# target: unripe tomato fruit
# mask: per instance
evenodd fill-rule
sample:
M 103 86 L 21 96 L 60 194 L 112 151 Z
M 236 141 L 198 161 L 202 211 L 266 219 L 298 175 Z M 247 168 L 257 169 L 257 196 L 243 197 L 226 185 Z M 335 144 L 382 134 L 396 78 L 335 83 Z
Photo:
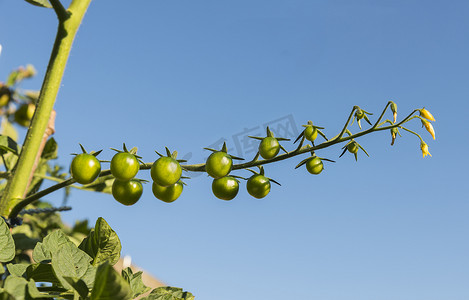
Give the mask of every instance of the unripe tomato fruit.
M 233 177 L 229 176 L 225 176 L 225 177 L 214 179 L 212 183 L 212 191 L 215 196 L 220 199 L 225 200 L 231 200 L 237 196 L 239 189 L 239 184 L 237 180 Z
M 90 154 L 84 153 L 75 156 L 71 164 L 70 171 L 72 175 L 73 179 L 75 179 L 78 183 L 83 184 L 88 184 L 93 182 L 97 178 L 101 171 L 101 166 L 99 160 L 94 156 Z
M 232 167 L 232 158 L 226 153 L 222 151 L 218 151 L 211 154 L 208 158 L 206 162 L 205 169 L 210 176 L 214 178 L 220 178 L 226 176 L 231 171 Z
M 140 198 L 143 192 L 143 187 L 140 181 L 134 179 L 127 181 L 122 181 L 117 179 L 113 181 L 112 190 L 112 194 L 115 199 L 119 202 L 125 205 L 129 206 L 135 204 Z
M 269 159 L 274 157 L 279 153 L 280 147 L 279 143 L 277 139 L 273 137 L 265 137 L 261 142 L 259 146 L 259 152 L 261 156 L 265 159 Z
M 308 159 L 306 163 L 306 167 L 309 173 L 314 174 L 319 174 L 322 172 L 323 168 L 323 164 L 322 160 L 318 157 L 312 157 Z
M 182 169 L 179 163 L 176 159 L 169 157 L 161 157 L 156 160 L 153 164 L 151 168 L 151 176 L 154 182 L 162 186 L 169 186 L 174 184 L 179 181 L 182 173 Z
M 247 190 L 250 195 L 258 199 L 263 198 L 270 192 L 270 186 L 271 188 L 270 180 L 266 177 L 262 175 L 258 174 L 257 174 L 250 177 L 247 182 Z
M 170 203 L 176 200 L 181 194 L 183 190 L 183 184 L 179 181 L 169 186 L 162 186 L 158 184 L 155 182 L 153 182 L 152 189 L 154 196 L 159 199 L 165 202 Z
M 128 181 L 135 177 L 140 168 L 139 163 L 137 159 L 133 154 L 125 152 L 121 152 L 114 155 L 111 161 L 110 168 L 112 175 L 117 179 L 123 181 Z
M 11 92 L 9 88 L 0 84 L 0 107 L 6 106 L 9 102 L 11 97 Z
M 347 147 L 347 150 L 352 153 L 354 153 L 354 154 L 358 152 L 358 145 L 354 142 L 350 143 Z
M 32 118 L 34 114 L 35 109 L 35 105 L 31 103 L 27 104 L 24 104 L 19 107 L 16 111 L 14 115 L 14 120 L 20 125 L 24 127 L 28 127 Z
M 317 138 L 318 132 L 317 128 L 312 126 L 307 126 L 304 132 L 304 135 L 306 139 L 310 141 L 314 141 Z

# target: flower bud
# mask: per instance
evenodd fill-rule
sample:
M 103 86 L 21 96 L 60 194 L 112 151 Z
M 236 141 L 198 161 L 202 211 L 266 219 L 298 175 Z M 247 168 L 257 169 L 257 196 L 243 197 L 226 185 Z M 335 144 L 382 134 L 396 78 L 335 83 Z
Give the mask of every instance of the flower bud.
M 422 120 L 422 122 L 426 129 L 432 136 L 435 141 L 435 132 L 433 127 L 431 123 L 425 120 Z
M 419 110 L 420 112 L 420 116 L 426 119 L 431 121 L 435 121 L 434 117 L 433 116 L 429 111 L 424 108 L 423 108 Z
M 396 123 L 397 115 L 397 106 L 393 101 L 391 104 L 391 110 L 393 113 L 393 122 Z
M 421 141 L 421 145 L 420 146 L 422 153 L 422 154 L 424 158 L 427 154 L 428 155 L 432 156 L 428 150 L 428 145 L 423 141 Z
M 393 128 L 389 131 L 391 131 L 392 140 L 391 145 L 395 145 L 394 144 L 398 131 L 398 129 L 397 128 Z

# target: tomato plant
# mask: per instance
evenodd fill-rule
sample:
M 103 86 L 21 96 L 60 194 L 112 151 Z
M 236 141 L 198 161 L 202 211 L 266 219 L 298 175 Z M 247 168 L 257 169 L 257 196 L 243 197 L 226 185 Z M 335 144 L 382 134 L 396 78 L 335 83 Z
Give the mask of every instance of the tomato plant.
M 153 181 L 152 190 L 153 193 L 156 198 L 168 203 L 170 203 L 178 199 L 181 194 L 183 190 L 183 182 L 179 181 L 169 186 L 163 186 Z
M 143 188 L 142 183 L 138 180 L 134 179 L 126 181 L 122 181 L 116 178 L 112 186 L 112 194 L 115 200 L 125 205 L 129 206 L 135 204 L 140 198 L 143 192 Z
M 239 189 L 239 181 L 235 178 L 231 176 L 226 176 L 216 179 L 214 179 L 212 183 L 212 191 L 215 196 L 220 199 L 225 200 L 231 200 L 237 196 Z

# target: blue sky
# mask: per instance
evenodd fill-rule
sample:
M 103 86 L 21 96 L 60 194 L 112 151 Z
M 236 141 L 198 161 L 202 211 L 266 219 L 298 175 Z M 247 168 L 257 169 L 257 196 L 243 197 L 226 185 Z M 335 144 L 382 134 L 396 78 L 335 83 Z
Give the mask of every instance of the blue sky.
M 211 193 L 211 180 L 205 176 L 193 176 L 180 199 L 170 205 L 154 198 L 148 184 L 141 199 L 134 207 L 124 207 L 110 196 L 74 191 L 69 203 L 74 209 L 62 215 L 71 225 L 76 219 L 104 217 L 117 232 L 123 244 L 123 254 L 131 255 L 134 262 L 167 283 L 193 292 L 197 299 L 312 299 L 333 300 L 398 299 L 468 299 L 469 209 L 467 183 L 468 114 L 469 80 L 469 2 L 459 1 L 148 1 L 130 5 L 128 1 L 93 1 L 76 39 L 56 105 L 57 117 L 55 137 L 59 144 L 60 163 L 68 165 L 80 142 L 88 149 L 107 149 L 125 144 L 137 147 L 147 163 L 157 158 L 154 150 L 163 151 L 166 146 L 189 158 L 189 163 L 201 163 L 208 154 L 203 148 L 225 138 L 231 148 L 236 149 L 234 137 L 248 129 L 258 129 L 271 121 L 298 130 L 309 120 L 324 127 L 327 136 L 334 136 L 341 128 L 354 104 L 377 115 L 389 100 L 397 102 L 399 118 L 424 105 L 435 117 L 436 141 L 415 122 L 408 127 L 422 134 L 433 157 L 422 158 L 417 137 L 405 133 L 391 148 L 389 132 L 380 132 L 358 139 L 372 157 L 360 155 L 357 163 L 350 154 L 339 159 L 340 145 L 317 152 L 321 156 L 339 161 L 328 165 L 320 176 L 309 175 L 304 169 L 293 170 L 303 156 L 266 166 L 267 175 L 280 182 L 264 200 L 250 198 L 243 185 L 237 198 L 229 202 L 216 199 Z M 0 78 L 5 78 L 12 68 L 30 63 L 38 69 L 38 76 L 23 86 L 31 89 L 40 87 L 55 34 L 56 20 L 53 11 L 32 6 L 23 1 L 0 1 Z M 60 193 L 47 199 L 60 206 Z M 113 151 L 105 150 L 101 158 L 110 159 Z M 253 157 L 246 147 L 239 150 L 248 158 Z M 149 172 L 140 172 L 138 177 L 149 179 Z M 248 172 L 238 171 L 237 175 L 248 176 Z M 294 149 L 287 141 L 285 148 Z

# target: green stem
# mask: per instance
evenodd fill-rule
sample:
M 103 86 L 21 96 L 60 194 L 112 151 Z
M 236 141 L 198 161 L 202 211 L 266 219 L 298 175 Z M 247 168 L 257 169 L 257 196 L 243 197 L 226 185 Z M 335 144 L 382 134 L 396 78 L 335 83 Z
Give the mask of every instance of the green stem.
M 414 118 L 412 115 L 419 110 L 415 110 L 400 122 L 395 124 L 391 123 L 390 126 L 375 128 L 372 127 L 364 131 L 344 137 L 331 139 L 315 146 L 307 145 L 297 148 L 295 150 L 277 156 L 271 159 L 259 160 L 252 160 L 248 162 L 234 165 L 232 169 L 235 170 L 244 169 L 256 166 L 263 165 L 283 160 L 302 154 L 321 149 L 368 134 L 374 132 L 393 129 L 391 128 L 399 127 L 405 129 L 401 125 Z M 16 217 L 21 210 L 29 204 L 47 195 L 64 187 L 71 185 L 77 181 L 72 179 L 68 179 L 34 194 L 26 198 L 15 206 L 12 210 L 9 216 L 11 218 Z M 205 172 L 205 164 L 186 165 L 180 165 L 184 170 L 194 172 Z M 145 163 L 140 165 L 140 170 L 146 170 L 151 169 L 153 163 Z M 100 173 L 99 177 L 111 175 L 110 170 L 105 170 Z M 347 131 L 346 126 L 343 132 Z M 348 122 L 350 121 L 350 116 Z
M 62 79 L 65 68 L 73 42 L 75 36 L 91 0 L 73 0 L 65 15 L 64 10 L 59 1 L 50 1 L 58 15 L 59 21 L 58 30 L 47 69 L 34 115 L 23 145 L 23 149 L 19 157 L 18 162 L 14 170 L 12 179 L 8 182 L 1 200 L 0 201 L 0 215 L 10 215 L 11 210 L 19 203 L 24 196 L 27 188 L 29 175 L 31 174 L 40 145 L 49 121 Z

